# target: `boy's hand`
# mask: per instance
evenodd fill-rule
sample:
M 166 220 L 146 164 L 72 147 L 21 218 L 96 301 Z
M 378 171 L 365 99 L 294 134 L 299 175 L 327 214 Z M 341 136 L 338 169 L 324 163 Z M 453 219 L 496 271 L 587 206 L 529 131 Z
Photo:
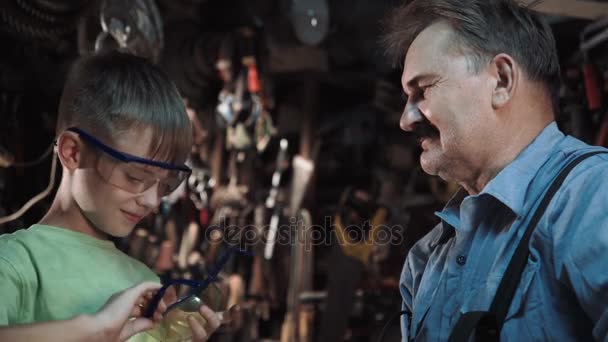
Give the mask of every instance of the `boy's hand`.
M 207 324 L 203 325 L 192 316 L 188 317 L 188 321 L 192 334 L 192 342 L 204 342 L 218 329 L 221 324 L 222 319 L 221 314 L 213 311 L 205 305 L 202 305 L 199 311 L 201 315 L 207 322 Z M 177 299 L 177 295 L 174 288 L 170 287 L 166 292 L 163 298 L 164 303 L 174 303 Z M 161 312 L 165 312 L 164 308 Z
M 160 284 L 151 282 L 145 282 L 114 294 L 98 312 L 94 316 L 93 322 L 101 332 L 102 341 L 124 341 L 136 334 L 151 328 L 162 319 L 162 313 L 166 308 L 165 302 L 161 300 L 152 320 L 142 316 L 147 303 L 161 286 Z
M 210 335 L 218 329 L 221 324 L 221 318 L 219 313 L 213 312 L 210 308 L 205 305 L 202 305 L 199 312 L 202 316 L 208 323 L 203 327 L 200 322 L 196 320 L 193 316 L 188 316 L 188 322 L 192 331 L 193 335 L 192 337 L 194 342 L 202 342 L 207 341 Z

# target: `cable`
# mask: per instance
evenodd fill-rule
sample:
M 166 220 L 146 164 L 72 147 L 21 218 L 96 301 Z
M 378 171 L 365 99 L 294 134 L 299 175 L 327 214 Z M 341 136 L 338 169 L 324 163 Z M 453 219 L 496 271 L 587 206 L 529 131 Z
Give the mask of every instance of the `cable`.
M 43 162 L 52 152 L 54 147 L 54 143 L 49 146 L 49 147 L 42 155 L 35 159 L 31 161 L 23 162 L 18 163 L 14 162 L 14 156 L 0 145 L 0 167 L 3 168 L 15 167 L 20 168 L 25 168 L 35 166 Z
M 51 144 L 47 150 L 39 157 L 34 160 L 31 161 L 18 163 L 14 162 L 11 166 L 21 168 L 25 168 L 37 165 L 41 163 L 51 154 L 53 150 L 54 144 Z
M 395 314 L 391 317 L 389 319 L 385 325 L 384 325 L 377 341 L 378 342 L 382 342 L 386 333 L 388 328 L 392 322 L 392 321 L 406 313 L 408 312 L 404 310 Z
M 57 155 L 53 154 L 51 169 L 49 184 L 46 189 L 42 192 L 36 195 L 32 198 L 26 203 L 16 212 L 10 215 L 4 217 L 0 217 L 0 225 L 17 219 L 20 217 L 35 204 L 50 194 L 54 186 L 55 180 L 57 159 Z

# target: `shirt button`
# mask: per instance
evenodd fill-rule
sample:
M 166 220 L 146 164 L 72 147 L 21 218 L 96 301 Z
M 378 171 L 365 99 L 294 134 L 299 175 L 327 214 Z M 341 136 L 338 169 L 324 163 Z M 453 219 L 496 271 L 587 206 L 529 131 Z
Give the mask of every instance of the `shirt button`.
M 463 266 L 466 262 L 466 256 L 462 255 L 459 255 L 456 260 L 458 264 L 459 265 Z

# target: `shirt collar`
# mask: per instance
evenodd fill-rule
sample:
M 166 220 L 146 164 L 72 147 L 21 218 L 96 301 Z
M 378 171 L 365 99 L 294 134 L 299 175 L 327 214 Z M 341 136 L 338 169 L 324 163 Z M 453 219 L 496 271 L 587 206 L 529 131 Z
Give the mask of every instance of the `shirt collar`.
M 490 181 L 478 196 L 485 194 L 495 198 L 507 207 L 517 216 L 522 216 L 527 191 L 532 181 L 542 166 L 549 159 L 550 153 L 565 136 L 558 128 L 556 123 L 552 122 L 542 130 L 540 134 L 509 164 Z M 464 199 L 470 195 L 462 187 L 447 203 L 443 210 L 434 214 L 443 221 L 443 229 L 439 240 L 452 233 L 453 229 L 460 229 L 460 206 Z
M 480 194 L 486 194 L 491 195 L 513 211 L 518 217 L 522 216 L 527 191 L 531 183 L 541 168 L 548 160 L 552 151 L 565 136 L 558 128 L 556 123 L 553 122 L 546 126 L 543 130 L 519 155 L 493 178 L 485 187 Z
M 462 188 L 460 188 L 447 203 L 443 210 L 434 214 L 439 217 L 445 223 L 455 228 L 459 228 L 460 224 L 460 205 L 464 199 L 469 194 Z

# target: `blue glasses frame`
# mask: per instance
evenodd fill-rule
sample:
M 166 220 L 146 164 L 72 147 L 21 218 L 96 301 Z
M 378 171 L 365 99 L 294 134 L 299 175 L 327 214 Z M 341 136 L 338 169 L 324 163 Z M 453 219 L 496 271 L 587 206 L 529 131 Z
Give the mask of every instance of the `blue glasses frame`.
M 133 162 L 152 166 L 159 167 L 164 169 L 181 171 L 191 173 L 192 171 L 187 165 L 177 165 L 156 161 L 136 156 L 113 149 L 88 133 L 77 127 L 71 127 L 66 130 L 74 132 L 99 149 L 103 152 L 120 161 L 125 162 Z
M 213 282 L 217 280 L 217 276 L 229 259 L 231 255 L 237 252 L 244 255 L 253 256 L 253 253 L 235 247 L 231 247 L 221 255 L 214 267 L 211 270 L 203 281 L 198 281 L 187 279 L 177 279 L 163 278 L 161 281 L 163 285 L 156 293 L 153 297 L 143 316 L 151 319 L 160 302 L 168 288 L 173 285 L 187 285 L 191 287 L 187 294 L 170 305 L 166 310 L 167 312 L 178 306 L 204 290 Z

